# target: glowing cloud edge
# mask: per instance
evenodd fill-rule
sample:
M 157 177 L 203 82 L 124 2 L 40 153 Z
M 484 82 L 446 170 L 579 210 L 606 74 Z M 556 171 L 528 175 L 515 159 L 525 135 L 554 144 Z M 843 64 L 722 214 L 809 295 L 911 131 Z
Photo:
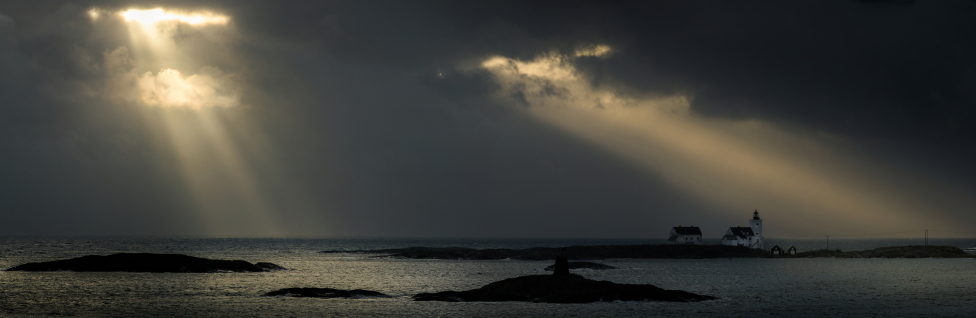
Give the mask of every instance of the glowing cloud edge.
M 162 8 L 153 8 L 155 9 L 144 10 L 130 9 L 122 11 L 118 13 L 125 21 L 146 24 L 154 24 L 166 21 L 175 21 L 193 25 L 225 25 L 230 21 L 230 17 L 207 11 L 185 12 L 166 10 Z

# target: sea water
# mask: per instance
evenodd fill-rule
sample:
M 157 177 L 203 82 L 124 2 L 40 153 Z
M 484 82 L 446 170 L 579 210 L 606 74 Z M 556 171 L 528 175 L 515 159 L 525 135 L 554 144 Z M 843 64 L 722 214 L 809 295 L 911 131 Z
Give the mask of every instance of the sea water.
M 318 253 L 324 250 L 340 251 L 421 246 L 443 247 L 504 248 L 553 247 L 577 245 L 661 244 L 661 239 L 491 239 L 293 238 L 81 237 L 0 237 L 0 269 L 25 263 L 125 252 L 179 253 L 201 257 L 278 263 L 290 270 L 260 273 L 146 273 L 0 272 L 0 316 L 153 317 L 357 317 L 361 316 L 416 317 L 758 317 L 891 316 L 976 317 L 976 259 L 636 259 L 612 259 L 600 261 L 618 268 L 611 270 L 573 270 L 588 278 L 623 283 L 646 284 L 715 296 L 721 299 L 694 303 L 638 302 L 606 302 L 586 304 L 555 304 L 504 302 L 414 302 L 409 297 L 417 293 L 450 290 L 467 290 L 510 277 L 541 274 L 550 261 L 490 260 L 413 260 L 348 253 Z M 346 299 L 322 299 L 260 296 L 268 291 L 293 287 L 320 287 L 374 290 L 395 296 L 391 298 Z M 830 240 L 830 249 L 849 251 L 888 246 L 925 244 L 921 239 L 904 240 Z M 795 246 L 801 251 L 826 248 L 826 240 L 787 240 L 767 239 L 766 245 Z M 931 239 L 928 244 L 957 246 L 964 248 L 976 246 L 974 239 Z

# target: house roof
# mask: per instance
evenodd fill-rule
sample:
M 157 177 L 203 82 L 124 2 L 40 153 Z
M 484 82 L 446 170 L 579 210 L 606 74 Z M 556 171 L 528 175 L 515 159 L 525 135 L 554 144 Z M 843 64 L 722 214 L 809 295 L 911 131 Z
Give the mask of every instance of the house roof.
M 673 229 L 677 235 L 702 235 L 702 233 L 699 227 L 690 226 L 688 227 L 676 226 L 678 227 L 673 227 Z
M 778 250 L 782 251 L 783 249 L 777 245 L 775 245 L 769 250 Z
M 755 235 L 751 228 L 749 227 L 730 227 L 729 229 L 733 235 L 745 238 L 746 237 Z
M 673 235 L 669 237 L 668 241 L 677 241 L 677 238 L 681 236 L 679 235 Z

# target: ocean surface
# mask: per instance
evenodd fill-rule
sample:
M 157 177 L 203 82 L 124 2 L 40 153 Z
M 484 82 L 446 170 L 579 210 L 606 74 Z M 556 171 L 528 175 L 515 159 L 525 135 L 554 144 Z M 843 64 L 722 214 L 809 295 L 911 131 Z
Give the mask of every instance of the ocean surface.
M 637 317 L 976 317 L 976 258 L 953 259 L 703 259 L 681 260 L 659 259 L 613 259 L 600 261 L 619 269 L 573 271 L 589 278 L 624 283 L 648 284 L 715 296 L 720 300 L 692 303 L 640 302 L 608 302 L 584 304 L 414 302 L 408 297 L 417 293 L 473 289 L 495 281 L 523 275 L 543 274 L 550 261 L 489 260 L 410 260 L 349 253 L 318 253 L 325 250 L 352 250 L 423 246 L 460 246 L 478 248 L 515 248 L 621 244 L 662 244 L 664 239 L 564 239 L 256 238 L 123 237 L 0 237 L 0 270 L 24 263 L 127 252 L 177 253 L 200 257 L 276 263 L 290 270 L 261 273 L 157 273 L 0 272 L 0 316 L 9 317 L 361 317 Z M 396 297 L 357 299 L 321 299 L 260 296 L 268 291 L 291 287 L 321 287 L 376 290 Z M 870 249 L 883 246 L 923 245 L 923 239 L 830 239 L 830 249 L 849 251 Z M 801 251 L 826 248 L 826 240 L 767 239 L 766 245 L 795 246 Z M 976 247 L 976 239 L 930 239 L 929 245 L 950 245 L 965 248 Z

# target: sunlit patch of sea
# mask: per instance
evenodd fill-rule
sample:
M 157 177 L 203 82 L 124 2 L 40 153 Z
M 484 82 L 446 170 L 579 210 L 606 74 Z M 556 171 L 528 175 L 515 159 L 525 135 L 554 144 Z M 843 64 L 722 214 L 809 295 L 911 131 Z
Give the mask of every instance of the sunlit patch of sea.
M 657 240 L 378 239 L 104 238 L 0 238 L 0 269 L 28 262 L 44 261 L 94 254 L 104 255 L 121 252 L 179 253 L 202 257 L 274 262 L 290 270 L 264 273 L 212 273 L 208 274 L 148 273 L 0 272 L 0 316 L 161 317 L 267 317 L 278 316 L 353 317 L 357 316 L 420 317 L 530 317 L 534 316 L 589 317 L 600 316 L 629 317 L 678 316 L 745 317 L 791 316 L 795 317 L 848 316 L 883 317 L 895 316 L 966 317 L 976 316 L 976 259 L 720 259 L 658 260 L 613 259 L 600 261 L 619 269 L 575 271 L 589 278 L 624 283 L 638 283 L 717 296 L 719 300 L 696 303 L 608 302 L 585 304 L 413 302 L 408 296 L 423 292 L 473 289 L 509 277 L 549 273 L 541 270 L 552 262 L 507 260 L 479 261 L 443 260 L 412 260 L 357 254 L 324 254 L 317 251 L 370 249 L 415 246 L 466 246 L 479 248 L 622 244 L 658 244 Z M 321 287 L 376 290 L 396 297 L 360 299 L 317 299 L 259 296 L 266 292 L 287 287 Z M 893 242 L 880 240 L 849 240 L 848 246 L 875 247 Z M 953 245 L 964 247 L 972 241 L 958 240 Z

